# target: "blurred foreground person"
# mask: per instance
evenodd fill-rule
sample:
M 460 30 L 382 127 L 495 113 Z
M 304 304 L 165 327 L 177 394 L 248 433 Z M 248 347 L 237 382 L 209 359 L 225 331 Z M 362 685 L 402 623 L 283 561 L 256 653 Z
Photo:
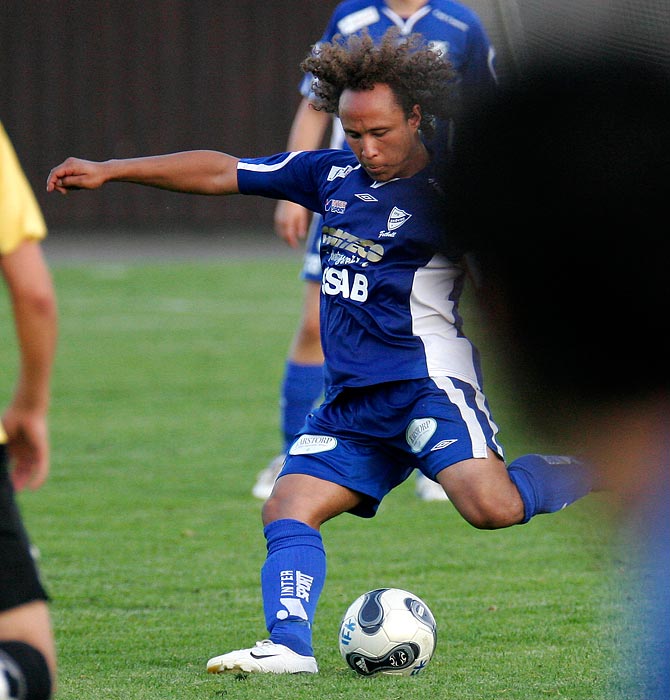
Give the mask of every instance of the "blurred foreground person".
M 10 296 L 20 356 L 19 374 L 14 395 L 2 414 L 0 424 L 0 700 L 44 700 L 50 697 L 56 674 L 56 655 L 47 603 L 48 598 L 39 577 L 15 498 L 15 490 L 40 487 L 47 478 L 49 467 L 49 448 L 47 418 L 50 396 L 50 381 L 57 337 L 57 313 L 55 296 L 50 274 L 41 252 L 40 241 L 47 234 L 44 219 L 4 128 L 0 123 L 0 268 Z
M 508 360 L 530 416 L 545 429 L 573 444 L 596 465 L 598 482 L 617 494 L 617 513 L 634 582 L 628 623 L 633 630 L 626 652 L 629 686 L 621 689 L 623 698 L 666 700 L 670 697 L 670 417 L 670 296 L 667 209 L 670 198 L 670 75 L 641 61 L 584 55 L 573 62 L 538 61 L 523 80 L 469 116 L 470 129 L 447 180 L 453 208 L 446 221 L 477 254 L 485 307 L 509 351 Z

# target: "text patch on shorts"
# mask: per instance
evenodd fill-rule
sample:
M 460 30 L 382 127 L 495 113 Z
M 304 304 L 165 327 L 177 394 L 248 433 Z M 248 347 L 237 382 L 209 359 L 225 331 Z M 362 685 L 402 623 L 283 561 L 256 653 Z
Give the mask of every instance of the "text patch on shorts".
M 429 440 L 434 434 L 437 428 L 437 421 L 433 418 L 421 418 L 417 419 L 413 419 L 409 424 L 406 431 L 406 440 L 413 453 L 419 453 L 425 446 Z
M 289 451 L 290 455 L 312 454 L 329 451 L 333 449 L 337 446 L 337 439 L 331 436 L 316 435 L 304 434 L 292 445 Z

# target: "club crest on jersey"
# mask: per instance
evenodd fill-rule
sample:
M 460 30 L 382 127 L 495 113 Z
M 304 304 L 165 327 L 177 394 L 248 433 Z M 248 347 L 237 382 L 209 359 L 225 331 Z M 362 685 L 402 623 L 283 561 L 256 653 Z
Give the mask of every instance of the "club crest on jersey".
M 347 202 L 342 200 L 332 199 L 328 199 L 325 204 L 324 211 L 330 211 L 337 214 L 342 214 L 346 211 Z
M 412 214 L 405 211 L 394 206 L 388 217 L 387 224 L 387 228 L 389 231 L 393 231 L 399 228 L 411 218 Z

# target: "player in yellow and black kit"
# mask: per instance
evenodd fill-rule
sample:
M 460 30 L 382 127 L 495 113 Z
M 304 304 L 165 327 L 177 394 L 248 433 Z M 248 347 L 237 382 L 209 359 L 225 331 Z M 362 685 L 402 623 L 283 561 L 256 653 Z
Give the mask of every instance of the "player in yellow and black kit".
M 55 295 L 50 274 L 42 254 L 40 242 L 47 233 L 44 218 L 4 128 L 0 122 L 0 269 L 10 297 L 20 357 L 19 372 L 13 396 L 1 415 L 0 436 L 0 700 L 48 700 L 55 686 L 56 657 L 46 593 L 41 583 L 15 498 L 15 491 L 27 488 L 37 489 L 47 478 L 49 467 L 49 448 L 47 418 L 50 395 L 50 381 L 57 335 L 57 313 Z M 4 367 L 7 361 L 6 353 L 0 357 Z

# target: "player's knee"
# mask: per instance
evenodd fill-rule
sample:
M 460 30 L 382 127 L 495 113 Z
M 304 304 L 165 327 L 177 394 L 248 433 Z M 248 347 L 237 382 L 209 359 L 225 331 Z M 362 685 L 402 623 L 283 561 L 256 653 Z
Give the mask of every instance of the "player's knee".
M 524 515 L 523 504 L 520 499 L 508 499 L 495 497 L 481 498 L 474 502 L 468 504 L 465 508 L 461 509 L 461 513 L 467 522 L 477 529 L 490 530 L 508 527 L 521 522 Z
M 282 505 L 279 499 L 274 496 L 274 494 L 271 494 L 262 506 L 262 521 L 264 526 L 281 518 L 282 509 Z
M 275 488 L 262 507 L 262 521 L 264 526 L 281 519 L 302 519 L 302 509 L 299 501 L 292 495 L 288 495 L 284 492 Z

